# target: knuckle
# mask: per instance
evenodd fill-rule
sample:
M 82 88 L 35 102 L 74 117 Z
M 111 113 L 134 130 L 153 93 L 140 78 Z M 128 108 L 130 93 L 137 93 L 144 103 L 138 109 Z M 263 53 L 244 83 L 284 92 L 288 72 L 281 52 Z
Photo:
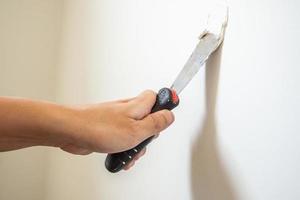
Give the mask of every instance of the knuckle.
M 166 125 L 167 126 L 171 124 L 175 119 L 174 115 L 171 111 L 167 110 L 163 110 L 163 114 L 165 119 Z
M 161 128 L 163 129 L 167 127 L 169 123 L 168 121 L 169 121 L 167 117 L 167 115 L 165 111 L 163 111 L 163 113 L 161 115 L 161 121 L 162 127 Z
M 164 110 L 157 113 L 157 117 L 152 117 L 154 125 L 154 130 L 155 128 L 156 133 L 158 133 L 166 128 L 173 122 L 174 118 L 173 114 L 170 111 Z
M 154 130 L 154 134 L 155 134 L 161 131 L 162 128 L 161 117 L 162 119 L 161 114 L 157 113 L 157 115 L 156 115 L 157 117 L 151 116 L 151 117 L 153 124 Z
M 153 102 L 156 98 L 156 94 L 157 96 L 156 92 L 155 92 L 151 90 L 146 90 L 142 93 L 142 97 L 146 99 L 153 99 Z
M 168 117 L 168 123 L 167 121 L 168 125 L 169 125 L 173 123 L 175 119 L 175 117 L 173 113 L 174 112 L 168 111 L 170 110 L 165 110 L 166 117 Z
M 145 89 L 144 94 L 151 96 L 156 96 L 156 93 L 152 90 L 148 90 L 150 89 L 146 90 Z

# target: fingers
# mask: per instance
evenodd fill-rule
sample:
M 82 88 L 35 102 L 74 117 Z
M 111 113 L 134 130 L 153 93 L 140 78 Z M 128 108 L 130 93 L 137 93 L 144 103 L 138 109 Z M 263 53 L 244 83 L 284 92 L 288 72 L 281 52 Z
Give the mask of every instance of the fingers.
M 150 114 L 146 117 L 138 122 L 139 131 L 142 137 L 146 139 L 147 138 L 154 135 L 159 133 L 160 132 L 165 129 L 172 124 L 174 120 L 174 116 L 172 112 L 167 110 L 163 110 Z
M 146 153 L 146 148 L 143 148 L 145 149 L 141 149 L 143 150 L 141 151 L 136 155 L 134 159 L 137 160 L 141 157 Z
M 124 170 L 127 170 L 131 168 L 139 158 L 143 156 L 146 152 L 146 148 L 143 149 L 143 150 L 139 152 L 129 164 L 124 167 Z
M 156 94 L 155 92 L 150 90 L 147 90 L 143 92 L 131 101 L 130 102 L 130 116 L 135 119 L 138 120 L 143 118 L 150 113 L 152 108 L 155 103 L 156 99 Z

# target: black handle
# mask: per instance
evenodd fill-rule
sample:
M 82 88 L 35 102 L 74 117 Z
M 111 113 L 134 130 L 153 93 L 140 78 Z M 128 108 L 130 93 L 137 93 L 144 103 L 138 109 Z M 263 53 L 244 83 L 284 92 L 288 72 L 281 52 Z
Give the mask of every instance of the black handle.
M 135 147 L 131 149 L 125 151 L 112 154 L 108 154 L 105 161 L 105 165 L 108 171 L 115 173 L 123 169 L 139 152 L 151 142 L 154 136 L 151 136 L 145 140 Z M 151 111 L 151 113 L 159 111 L 165 109 L 171 110 L 176 107 L 179 103 L 179 99 L 175 91 L 168 88 L 162 88 L 158 93 L 156 99 L 155 105 L 153 107 Z

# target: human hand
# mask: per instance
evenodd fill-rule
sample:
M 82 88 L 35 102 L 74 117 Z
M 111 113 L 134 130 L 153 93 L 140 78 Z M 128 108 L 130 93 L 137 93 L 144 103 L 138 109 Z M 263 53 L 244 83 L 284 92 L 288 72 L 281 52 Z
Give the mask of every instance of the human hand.
M 174 121 L 174 116 L 171 111 L 165 110 L 160 111 L 150 114 L 150 113 L 156 99 L 156 93 L 148 90 L 144 92 L 135 98 L 110 102 L 98 104 L 81 106 L 72 108 L 74 109 L 73 116 L 68 127 L 67 136 L 65 142 L 59 146 L 60 148 L 70 153 L 84 155 L 94 152 L 109 153 L 115 153 L 130 149 L 134 147 L 150 136 L 157 135 Z M 134 160 L 124 168 L 128 169 L 133 165 L 135 161 L 145 153 L 146 149 L 144 149 L 136 156 Z

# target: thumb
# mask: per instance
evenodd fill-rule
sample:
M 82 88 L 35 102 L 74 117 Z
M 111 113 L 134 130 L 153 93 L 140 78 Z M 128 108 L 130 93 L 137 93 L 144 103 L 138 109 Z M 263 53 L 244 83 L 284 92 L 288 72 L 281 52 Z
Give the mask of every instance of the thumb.
M 172 124 L 174 120 L 174 116 L 172 112 L 168 110 L 162 110 L 148 115 L 143 119 L 138 122 L 139 124 L 140 129 L 142 130 L 141 133 L 145 139 L 158 133 L 165 129 Z

